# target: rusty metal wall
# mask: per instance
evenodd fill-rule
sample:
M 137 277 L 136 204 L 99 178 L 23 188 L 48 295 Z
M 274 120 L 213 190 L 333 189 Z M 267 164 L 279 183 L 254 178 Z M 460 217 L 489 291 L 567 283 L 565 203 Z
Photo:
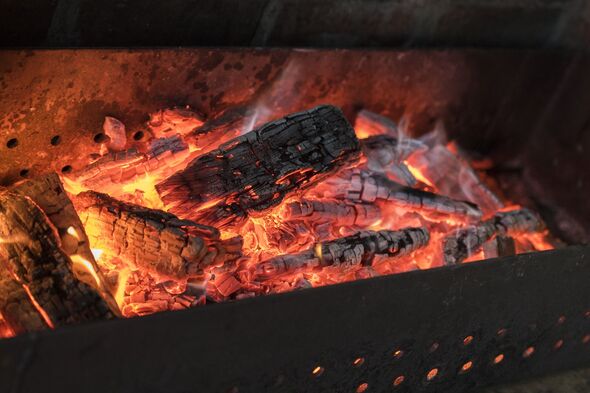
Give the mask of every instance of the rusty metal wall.
M 115 116 L 125 123 L 130 134 L 142 129 L 149 112 L 175 105 L 188 105 L 210 118 L 233 106 L 250 105 L 268 108 L 277 116 L 323 103 L 340 105 L 350 118 L 359 107 L 385 113 L 398 121 L 403 115 L 417 134 L 431 129 L 436 119 L 443 119 L 448 130 L 470 147 L 486 152 L 493 148 L 495 154 L 513 154 L 527 138 L 527 128 L 548 99 L 543 93 L 554 88 L 569 62 L 569 57 L 539 52 L 491 51 L 408 51 L 245 49 L 151 49 L 129 50 L 105 49 L 101 50 L 66 50 L 0 51 L 0 183 L 9 183 L 23 175 L 32 176 L 48 171 L 58 171 L 68 164 L 76 169 L 86 164 L 100 146 L 92 140 L 101 129 L 104 116 Z M 50 142 L 57 135 L 61 142 L 55 145 Z

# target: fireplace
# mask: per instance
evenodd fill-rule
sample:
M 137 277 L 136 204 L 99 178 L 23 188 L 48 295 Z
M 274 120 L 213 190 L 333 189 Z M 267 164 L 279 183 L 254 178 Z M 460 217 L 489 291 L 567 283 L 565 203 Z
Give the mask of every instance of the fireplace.
M 40 241 L 42 250 L 28 275 L 14 270 L 4 280 L 11 305 L 20 292 L 17 332 L 5 314 L 6 338 L 0 341 L 2 357 L 0 375 L 10 389 L 26 391 L 154 391 L 255 392 L 266 391 L 461 391 L 589 363 L 590 305 L 586 293 L 588 213 L 584 201 L 584 134 L 554 136 L 550 127 L 583 122 L 570 101 L 588 59 L 580 55 L 524 50 L 388 50 L 207 49 L 127 50 L 4 50 L 0 55 L 4 138 L 0 158 L 4 230 L 25 215 L 20 234 Z M 27 268 L 36 248 L 10 247 L 18 238 L 3 237 L 8 256 Z M 37 273 L 51 278 L 51 285 L 34 281 Z

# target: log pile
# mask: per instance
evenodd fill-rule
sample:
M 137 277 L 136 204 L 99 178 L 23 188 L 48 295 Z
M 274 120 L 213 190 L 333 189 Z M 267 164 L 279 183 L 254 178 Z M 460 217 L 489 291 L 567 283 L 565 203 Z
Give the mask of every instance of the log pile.
M 0 337 L 119 316 L 131 317 L 235 299 L 307 288 L 417 269 L 472 261 L 475 255 L 498 257 L 539 248 L 534 239 L 544 236 L 545 228 L 540 218 L 528 209 L 498 211 L 503 204 L 479 179 L 473 169 L 435 132 L 419 140 L 410 138 L 394 121 L 363 110 L 356 119 L 356 133 L 338 108 L 325 105 L 261 125 L 255 111 L 236 107 L 208 120 L 187 108 L 171 108 L 152 113 L 142 132 L 127 129 L 120 120 L 107 116 L 102 127 L 106 137 L 94 162 L 68 176 L 66 193 L 57 175 L 24 181 L 0 191 Z

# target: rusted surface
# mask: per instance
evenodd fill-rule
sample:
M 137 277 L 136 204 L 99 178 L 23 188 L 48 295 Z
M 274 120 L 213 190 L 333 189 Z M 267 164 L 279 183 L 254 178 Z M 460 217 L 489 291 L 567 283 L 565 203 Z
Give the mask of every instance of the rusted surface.
M 551 88 L 568 62 L 568 58 L 535 52 L 493 51 L 375 51 L 264 49 L 147 49 L 133 50 L 108 49 L 104 50 L 64 50 L 0 51 L 0 182 L 12 182 L 22 175 L 31 176 L 48 171 L 60 171 L 69 164 L 75 170 L 87 164 L 100 147 L 93 139 L 101 131 L 105 116 L 112 116 L 124 122 L 131 145 L 142 143 L 129 137 L 145 128 L 149 113 L 163 108 L 186 105 L 210 119 L 230 107 L 247 105 L 261 109 L 268 120 L 321 103 L 329 103 L 342 107 L 349 118 L 360 108 L 367 108 L 398 120 L 404 115 L 411 130 L 423 132 L 431 128 L 436 118 L 442 118 L 453 135 L 470 135 L 469 144 L 485 149 L 504 135 L 522 133 L 514 142 L 527 141 L 522 125 L 533 122 L 535 107 L 546 101 L 546 97 L 521 93 L 521 87 L 533 85 L 540 90 Z M 509 114 L 519 104 L 522 111 L 517 119 Z M 503 131 L 492 134 L 486 131 L 492 129 Z M 59 140 L 55 146 L 51 142 L 57 135 Z

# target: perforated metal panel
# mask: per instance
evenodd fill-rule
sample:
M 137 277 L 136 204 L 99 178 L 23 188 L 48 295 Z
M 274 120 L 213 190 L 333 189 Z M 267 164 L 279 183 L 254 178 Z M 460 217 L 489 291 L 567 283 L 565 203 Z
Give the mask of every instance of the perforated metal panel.
M 285 294 L 258 298 L 135 319 L 92 324 L 0 341 L 0 384 L 2 391 L 35 392 L 180 392 L 361 392 L 366 387 L 366 392 L 465 392 L 473 388 L 590 364 L 590 295 L 588 289 L 590 274 L 589 247 L 571 247 L 562 250 L 523 255 L 442 269 L 419 271 Z

